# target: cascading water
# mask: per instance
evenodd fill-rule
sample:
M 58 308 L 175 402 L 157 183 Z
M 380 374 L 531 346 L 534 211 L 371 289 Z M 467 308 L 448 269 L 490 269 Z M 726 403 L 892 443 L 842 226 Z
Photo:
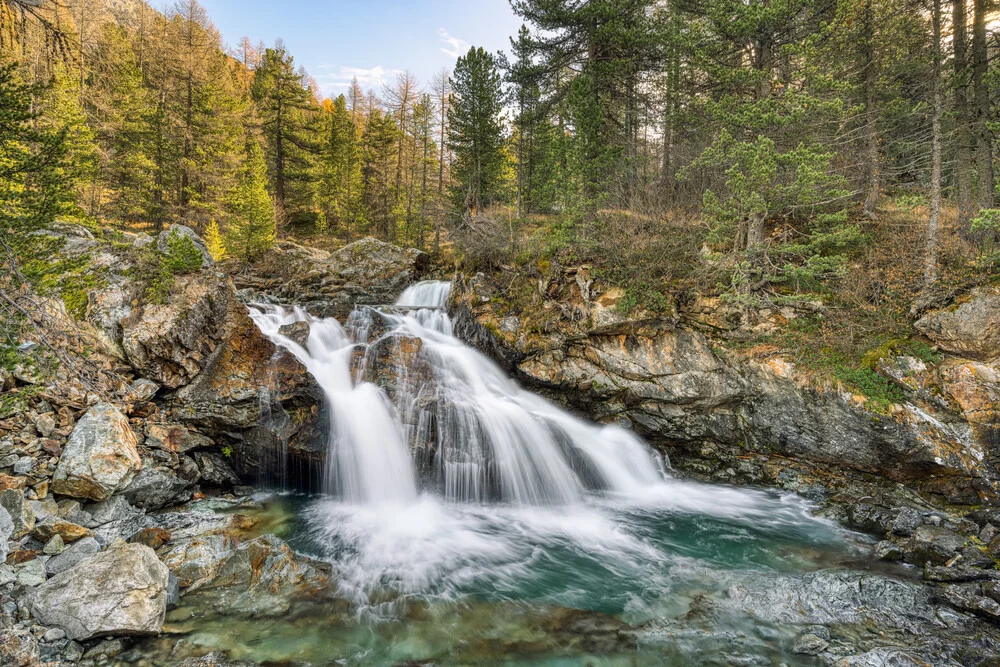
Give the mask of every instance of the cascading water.
M 333 414 L 326 492 L 350 502 L 414 502 L 420 482 L 452 501 L 498 501 L 529 505 L 577 503 L 586 489 L 628 493 L 663 482 L 662 463 L 639 439 L 618 426 L 595 426 L 575 418 L 545 400 L 522 389 L 485 356 L 451 336 L 452 324 L 445 310 L 450 284 L 445 282 L 424 282 L 409 287 L 393 307 L 383 312 L 367 306 L 353 311 L 345 329 L 334 319 L 314 320 L 299 308 L 254 309 L 253 317 L 264 333 L 293 352 L 309 369 L 326 394 Z M 373 355 L 404 344 L 419 348 L 425 373 L 397 361 L 391 371 L 397 375 L 394 405 L 383 390 L 366 379 Z M 432 479 L 419 480 L 408 448 L 411 442 L 430 438 Z M 299 321 L 310 321 L 310 333 L 305 349 L 279 332 L 282 326 Z M 370 340 L 372 330 L 383 332 L 374 340 Z
M 841 544 L 839 533 L 808 514 L 808 506 L 798 498 L 675 480 L 666 474 L 661 459 L 625 428 L 587 423 L 519 387 L 490 360 L 454 337 L 445 306 L 450 286 L 442 282 L 425 282 L 409 287 L 394 306 L 356 308 L 343 327 L 334 319 L 315 319 L 299 308 L 257 307 L 250 312 L 264 334 L 296 355 L 314 376 L 328 398 L 331 425 L 325 495 L 300 507 L 296 547 L 333 563 L 340 594 L 353 601 L 362 617 L 398 619 L 411 601 L 448 601 L 468 598 L 501 601 L 539 600 L 552 604 L 617 613 L 657 608 L 666 592 L 703 587 L 705 577 L 723 582 L 727 568 L 787 567 L 800 561 L 760 546 L 762 538 L 777 543 Z M 305 320 L 311 327 L 304 347 L 282 333 L 282 327 Z

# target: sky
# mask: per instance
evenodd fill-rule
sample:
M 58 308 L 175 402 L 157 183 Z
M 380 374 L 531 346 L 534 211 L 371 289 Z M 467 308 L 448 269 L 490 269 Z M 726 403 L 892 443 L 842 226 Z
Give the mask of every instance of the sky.
M 228 45 L 235 46 L 245 34 L 254 43 L 261 39 L 269 46 L 281 37 L 297 65 L 302 65 L 319 84 L 324 95 L 335 96 L 344 91 L 355 74 L 363 88 L 379 89 L 383 83 L 393 80 L 397 71 L 409 70 L 425 85 L 443 67 L 451 68 L 458 56 L 465 53 L 470 45 L 481 46 L 492 52 L 509 49 L 509 37 L 516 34 L 521 22 L 513 13 L 507 0 L 278 0 L 200 0 Z

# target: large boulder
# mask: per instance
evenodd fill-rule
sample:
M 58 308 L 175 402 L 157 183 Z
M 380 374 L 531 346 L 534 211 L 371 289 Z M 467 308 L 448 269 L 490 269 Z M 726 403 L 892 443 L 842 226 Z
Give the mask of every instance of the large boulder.
M 953 309 L 931 311 L 914 324 L 916 328 L 943 349 L 951 353 L 979 360 L 989 360 L 1000 356 L 1000 288 L 978 288 L 971 291 L 967 298 Z
M 177 476 L 166 466 L 145 467 L 123 491 L 123 495 L 132 505 L 147 510 L 156 510 L 171 504 L 189 499 L 191 495 L 188 490 L 192 483 Z
M 53 577 L 40 586 L 30 599 L 30 608 L 33 615 L 41 624 L 63 628 L 70 639 L 83 640 L 106 635 L 147 635 L 160 633 L 166 610 L 169 570 L 148 546 L 116 542 L 106 550 L 80 562 L 71 568 Z
M 226 278 L 200 274 L 178 276 L 165 303 L 148 303 L 124 322 L 122 346 L 129 362 L 142 376 L 156 381 L 174 390 L 191 382 L 202 370 L 221 339 L 225 336 L 227 315 L 236 297 Z
M 107 499 L 117 490 L 129 484 L 142 467 L 142 462 L 136 449 L 137 441 L 126 417 L 112 404 L 100 403 L 90 408 L 77 423 L 69 438 L 53 476 L 52 491 L 59 494 L 99 501 Z
M 430 257 L 424 252 L 410 248 L 403 248 L 372 238 L 363 238 L 331 253 L 282 241 L 255 269 L 252 277 L 241 278 L 241 285 L 275 301 L 301 305 L 315 315 L 343 318 L 349 314 L 356 304 L 372 305 L 391 304 L 407 286 L 420 278 L 429 267 Z

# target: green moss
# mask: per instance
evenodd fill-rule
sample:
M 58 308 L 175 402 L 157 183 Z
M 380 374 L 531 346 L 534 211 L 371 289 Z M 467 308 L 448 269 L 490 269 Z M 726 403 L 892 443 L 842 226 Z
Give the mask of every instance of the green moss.
M 868 405 L 876 412 L 887 415 L 890 411 L 892 404 L 901 402 L 906 399 L 905 393 L 897 386 L 870 368 L 856 368 L 840 366 L 834 372 L 834 376 L 846 385 L 869 399 Z

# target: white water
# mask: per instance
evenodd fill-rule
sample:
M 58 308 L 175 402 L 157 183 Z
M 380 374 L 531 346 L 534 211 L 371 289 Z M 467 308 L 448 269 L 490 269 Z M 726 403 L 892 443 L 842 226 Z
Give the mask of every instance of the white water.
M 739 524 L 739 530 L 831 535 L 829 526 L 809 517 L 803 501 L 759 492 L 678 481 L 666 476 L 661 459 L 625 428 L 587 423 L 521 388 L 490 360 L 454 337 L 445 308 L 450 284 L 430 281 L 409 287 L 392 309 L 357 308 L 344 328 L 334 319 L 314 319 L 299 308 L 251 308 L 252 317 L 266 335 L 298 356 L 326 393 L 332 422 L 324 500 L 313 502 L 305 512 L 312 548 L 335 563 L 342 593 L 376 616 L 386 611 L 371 601 L 377 591 L 449 597 L 473 589 L 515 599 L 528 594 L 532 579 L 555 563 L 571 564 L 567 591 L 547 594 L 561 603 L 584 606 L 586 595 L 640 581 L 665 590 L 684 545 L 670 544 L 669 534 L 652 528 L 678 515 Z M 311 324 L 305 349 L 279 332 L 281 326 L 300 321 Z M 377 375 L 392 392 L 368 381 Z
M 522 389 L 488 358 L 451 335 L 451 322 L 444 309 L 450 285 L 443 282 L 423 282 L 408 288 L 389 312 L 380 313 L 368 307 L 354 311 L 345 330 L 335 319 L 312 319 L 301 309 L 268 308 L 251 312 L 261 331 L 291 351 L 303 362 L 325 392 L 331 409 L 330 462 L 324 492 L 349 502 L 414 502 L 419 484 L 408 446 L 412 440 L 428 444 L 432 479 L 422 480 L 453 501 L 500 501 L 523 505 L 578 503 L 587 489 L 629 494 L 664 481 L 661 460 L 631 433 L 617 426 L 599 426 L 581 421 L 536 395 Z M 419 339 L 419 357 L 426 362 L 422 371 L 400 363 L 390 370 L 396 375 L 395 403 L 391 403 L 384 390 L 364 379 L 376 356 L 396 345 L 394 357 L 404 357 L 399 344 L 413 345 Z M 305 349 L 279 333 L 280 326 L 308 320 L 311 329 Z M 369 342 L 371 331 L 385 327 L 385 334 Z M 364 353 L 359 364 L 355 355 Z

